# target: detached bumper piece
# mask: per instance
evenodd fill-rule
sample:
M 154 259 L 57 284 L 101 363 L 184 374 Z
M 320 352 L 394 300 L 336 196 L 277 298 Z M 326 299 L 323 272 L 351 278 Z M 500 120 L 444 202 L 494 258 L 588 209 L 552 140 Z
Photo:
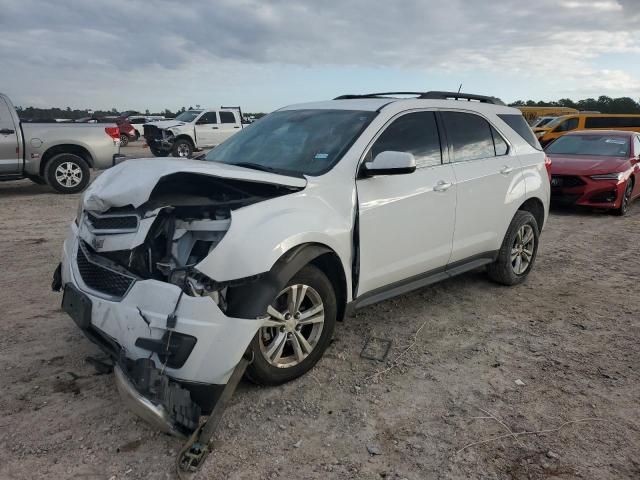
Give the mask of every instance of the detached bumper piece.
M 131 363 L 128 368 L 121 364 L 116 366 L 114 370 L 117 388 L 123 400 L 134 413 L 164 432 L 180 437 L 184 437 L 198 428 L 201 414 L 201 408 L 193 402 L 189 391 L 170 379 L 157 368 L 151 359 L 140 359 Z

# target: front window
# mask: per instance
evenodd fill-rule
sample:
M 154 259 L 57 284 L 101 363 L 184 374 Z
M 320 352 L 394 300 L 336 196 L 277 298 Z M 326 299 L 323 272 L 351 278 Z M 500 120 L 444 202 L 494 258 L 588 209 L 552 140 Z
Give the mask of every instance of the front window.
M 193 121 L 201 112 L 202 114 L 202 110 L 190 110 L 183 112 L 176 116 L 175 120 L 184 122 L 188 123 Z
M 570 155 L 593 156 L 605 156 L 628 157 L 630 148 L 629 139 L 624 137 L 608 135 L 567 135 L 559 138 L 546 148 L 547 154 Z
M 206 154 L 205 160 L 295 176 L 308 175 L 319 175 L 331 169 L 341 158 L 376 114 L 376 112 L 347 110 L 279 110 L 248 126 Z

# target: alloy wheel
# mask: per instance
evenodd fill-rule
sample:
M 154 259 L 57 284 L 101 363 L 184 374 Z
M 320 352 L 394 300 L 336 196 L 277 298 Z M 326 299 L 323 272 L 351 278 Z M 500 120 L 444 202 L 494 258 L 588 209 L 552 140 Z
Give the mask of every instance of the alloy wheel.
M 511 263 L 513 270 L 517 275 L 521 275 L 525 273 L 532 261 L 535 244 L 535 237 L 533 229 L 529 224 L 526 224 L 521 226 L 516 235 L 511 251 Z
M 623 196 L 621 207 L 621 209 L 623 213 L 627 211 L 631 200 L 632 191 L 633 189 L 633 185 L 630 180 L 629 180 L 625 189 Z
M 269 318 L 259 332 L 260 351 L 267 362 L 272 365 L 279 368 L 289 368 L 299 364 L 310 355 L 319 342 L 324 324 L 324 305 L 318 292 L 308 285 L 296 284 L 287 287 L 280 293 L 273 304 L 268 309 Z
M 83 175 L 82 169 L 76 163 L 70 162 L 63 162 L 56 168 L 55 173 L 55 177 L 57 182 L 61 185 L 67 188 L 71 188 L 75 187 L 81 183 Z
M 188 157 L 190 153 L 190 149 L 188 145 L 183 143 L 177 146 L 177 151 L 178 157 L 184 158 Z

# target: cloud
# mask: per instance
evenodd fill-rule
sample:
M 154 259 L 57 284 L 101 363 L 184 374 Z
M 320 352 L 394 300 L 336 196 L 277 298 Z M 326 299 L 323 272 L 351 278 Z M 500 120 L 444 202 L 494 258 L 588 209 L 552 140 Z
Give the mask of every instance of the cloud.
M 126 84 L 145 72 L 155 71 L 160 79 L 187 73 L 194 82 L 192 73 L 205 64 L 227 72 L 259 70 L 262 66 L 298 66 L 308 68 L 389 68 L 428 72 L 494 72 L 499 83 L 506 77 L 527 79 L 567 91 L 639 92 L 640 88 L 626 64 L 599 66 L 603 56 L 640 54 L 640 11 L 635 0 L 559 0 L 480 2 L 473 0 L 407 0 L 400 2 L 361 0 L 290 1 L 282 0 L 222 0 L 164 1 L 111 0 L 105 3 L 80 0 L 0 0 L 0 56 L 3 66 L 0 76 L 1 84 L 19 86 L 19 75 L 47 77 L 48 87 L 60 90 L 65 83 L 92 90 L 91 81 L 103 88 L 107 80 Z M 34 98 L 45 97 L 43 90 L 24 93 Z M 536 96 L 523 91 L 522 97 Z

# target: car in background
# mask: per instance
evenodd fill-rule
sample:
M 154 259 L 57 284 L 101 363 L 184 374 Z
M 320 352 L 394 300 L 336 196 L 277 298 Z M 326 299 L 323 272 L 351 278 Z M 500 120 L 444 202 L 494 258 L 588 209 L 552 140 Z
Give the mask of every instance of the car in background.
M 210 148 L 218 145 L 243 128 L 242 113 L 239 107 L 230 107 L 217 109 L 197 109 L 184 111 L 171 120 L 159 121 L 144 125 L 144 136 L 153 155 L 159 157 L 171 155 L 177 157 L 188 158 L 192 156 L 194 152 L 203 148 Z
M 166 120 L 166 117 L 162 116 L 144 115 L 131 115 L 126 117 L 129 122 L 133 127 L 136 131 L 136 136 L 135 140 L 137 140 L 144 135 L 144 124 L 153 122 L 157 121 Z
M 600 130 L 602 131 L 581 131 L 568 133 L 547 146 L 545 150 L 551 161 L 551 202 L 608 209 L 619 215 L 626 214 L 632 200 L 640 196 L 640 134 L 633 132 Z
M 563 115 L 576 114 L 580 112 L 577 109 L 569 107 L 553 106 L 517 106 L 516 108 L 521 111 L 523 116 L 529 124 L 532 124 L 537 118 L 545 116 L 553 116 L 555 117 Z
M 75 123 L 115 123 L 118 127 L 119 130 L 120 146 L 127 146 L 130 141 L 136 141 L 139 137 L 135 129 L 131 123 L 126 119 L 119 117 L 103 117 L 92 116 L 88 117 L 85 117 L 75 120 Z
M 21 121 L 13 105 L 7 96 L 0 94 L 0 181 L 28 179 L 39 185 L 47 184 L 60 193 L 76 193 L 85 189 L 90 180 L 90 169 L 106 169 L 122 161 L 124 157 L 119 153 L 120 144 L 119 129 L 114 123 L 99 125 L 86 125 L 64 122 L 55 122 L 45 123 Z
M 542 116 L 537 119 L 531 126 L 532 129 L 537 128 L 543 127 L 545 125 L 549 123 L 557 118 L 556 116 Z
M 564 115 L 550 122 L 541 128 L 535 128 L 534 131 L 541 145 L 544 146 L 568 132 L 576 130 L 614 130 L 640 132 L 640 114 L 609 114 L 587 113 L 581 113 L 574 115 Z

